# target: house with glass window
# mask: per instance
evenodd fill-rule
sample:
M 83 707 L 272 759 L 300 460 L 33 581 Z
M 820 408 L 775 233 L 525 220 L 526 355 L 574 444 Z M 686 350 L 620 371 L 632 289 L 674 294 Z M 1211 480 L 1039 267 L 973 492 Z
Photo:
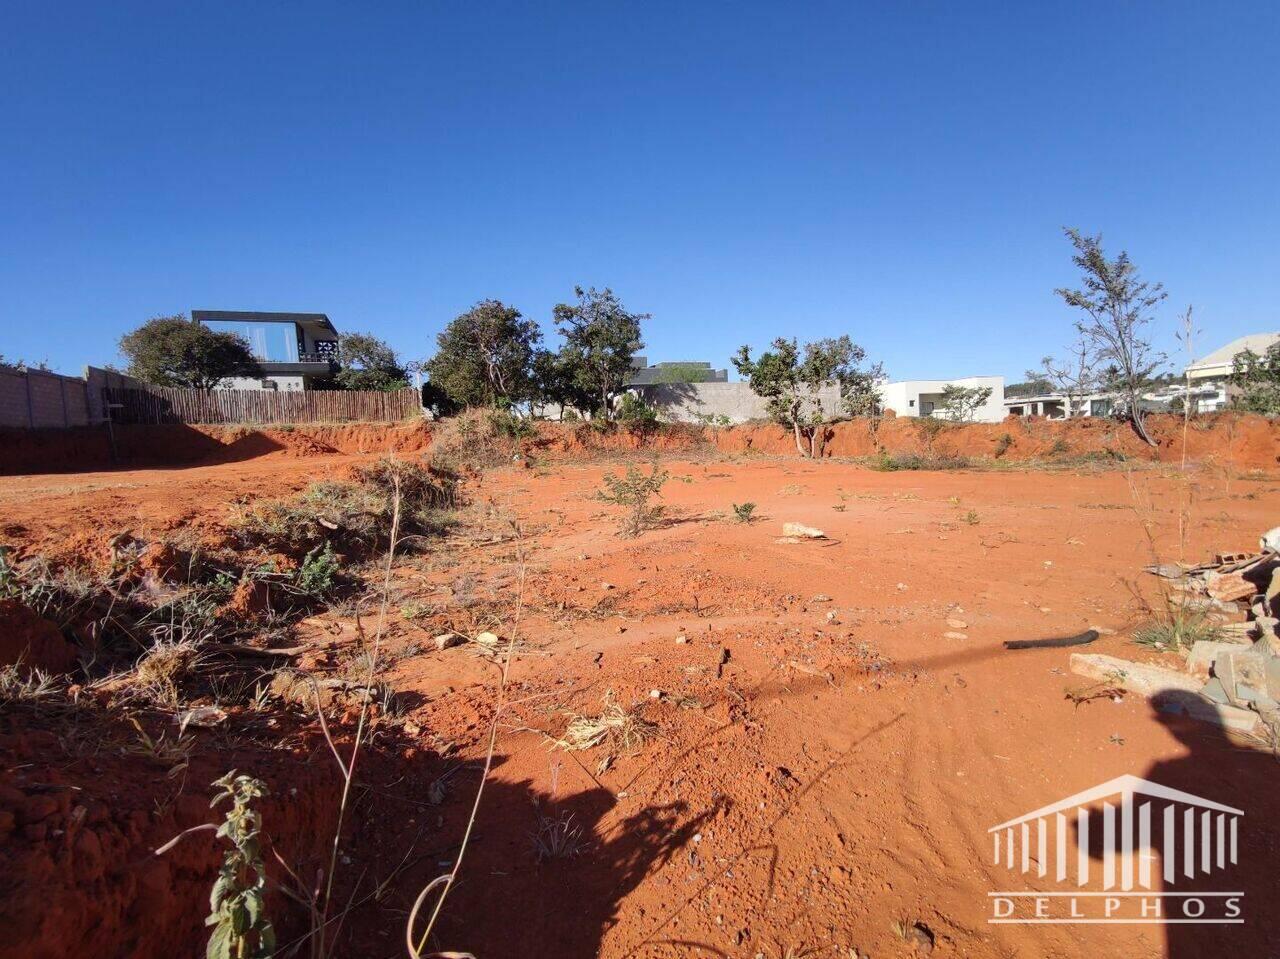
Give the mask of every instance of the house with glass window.
M 253 376 L 227 378 L 222 384 L 222 388 L 294 391 L 318 388 L 338 371 L 338 333 L 326 314 L 234 311 L 191 310 L 192 320 L 220 332 L 233 332 L 244 338 L 260 365 L 260 374 Z

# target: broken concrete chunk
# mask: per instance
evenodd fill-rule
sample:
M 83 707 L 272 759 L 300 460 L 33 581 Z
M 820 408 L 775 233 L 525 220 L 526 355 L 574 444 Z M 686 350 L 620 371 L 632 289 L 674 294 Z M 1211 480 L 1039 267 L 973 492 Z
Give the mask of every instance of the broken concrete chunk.
M 1135 662 L 1107 655 L 1075 653 L 1070 656 L 1070 668 L 1073 673 L 1100 681 L 1108 682 L 1148 697 L 1167 691 L 1181 691 L 1198 693 L 1203 685 L 1203 681 L 1179 671 L 1157 666 Z
M 491 632 L 486 631 L 478 634 L 475 638 L 476 642 L 483 646 L 490 647 L 495 647 L 499 644 L 500 640 L 498 636 Z
M 1243 647 L 1238 643 L 1218 641 L 1198 641 L 1193 644 L 1187 660 L 1187 670 L 1190 674 L 1208 678 L 1215 660 L 1220 654 L 1239 650 Z
M 801 539 L 819 539 L 826 538 L 825 532 L 819 529 L 802 524 L 791 522 L 783 523 L 783 528 L 782 532 L 784 537 L 793 537 Z
M 1260 540 L 1260 547 L 1265 551 L 1280 553 L 1280 525 L 1263 534 Z
M 1228 705 L 1222 705 L 1202 699 L 1188 696 L 1168 699 L 1160 702 L 1158 708 L 1163 714 L 1184 715 L 1197 720 L 1211 723 L 1244 733 L 1254 734 L 1259 721 L 1259 715 L 1251 711 Z
M 1247 599 L 1257 592 L 1257 587 L 1240 572 L 1234 572 L 1225 574 L 1209 574 L 1206 579 L 1206 585 L 1209 595 L 1214 599 L 1225 602 Z

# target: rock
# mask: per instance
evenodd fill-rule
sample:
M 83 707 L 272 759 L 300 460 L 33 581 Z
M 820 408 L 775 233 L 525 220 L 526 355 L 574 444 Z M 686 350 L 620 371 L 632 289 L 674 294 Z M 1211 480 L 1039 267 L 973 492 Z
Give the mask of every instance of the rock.
M 476 642 L 483 646 L 491 648 L 495 647 L 500 643 L 500 639 L 496 634 L 486 631 L 478 634 L 475 638 Z
M 676 637 L 675 640 L 676 644 L 688 644 L 688 637 L 682 634 Z
M 455 646 L 461 645 L 466 641 L 464 637 L 458 634 L 450 632 L 446 632 L 434 637 L 434 643 L 438 651 L 442 651 Z
M 1260 547 L 1265 551 L 1280 553 L 1280 525 L 1263 534 L 1260 540 Z
M 607 591 L 611 590 L 615 588 L 613 584 L 606 582 L 601 582 L 600 587 L 602 590 Z
M 784 537 L 793 537 L 801 539 L 819 539 L 826 538 L 826 534 L 822 530 L 798 523 L 791 522 L 783 523 L 783 528 L 782 532 Z
M 651 689 L 649 695 L 651 699 L 661 699 L 663 695 L 662 691 L 658 689 Z
M 946 619 L 946 625 L 951 628 L 957 630 L 964 630 L 968 628 L 968 624 L 962 620 L 954 618 Z
M 817 594 L 812 598 L 811 602 L 816 603 L 824 603 L 831 602 L 831 597 L 825 594 Z
M 970 637 L 965 633 L 956 631 L 948 631 L 943 634 L 944 638 L 955 640 L 966 640 Z

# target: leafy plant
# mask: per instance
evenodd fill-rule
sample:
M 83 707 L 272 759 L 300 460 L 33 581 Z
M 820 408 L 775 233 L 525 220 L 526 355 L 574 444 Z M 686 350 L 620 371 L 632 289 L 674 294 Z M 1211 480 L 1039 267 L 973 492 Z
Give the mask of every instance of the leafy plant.
M 642 398 L 628 392 L 622 395 L 615 415 L 619 422 L 643 426 L 650 426 L 658 423 L 658 413 L 656 409 L 645 402 Z
M 265 910 L 266 876 L 259 839 L 261 825 L 259 815 L 252 807 L 252 803 L 266 795 L 266 786 L 260 781 L 232 770 L 212 785 L 219 789 L 211 803 L 211 809 L 228 800 L 231 806 L 216 834 L 230 844 L 210 896 L 211 912 L 204 924 L 213 928 L 206 951 L 207 959 L 269 959 L 275 952 L 275 932 Z
M 296 573 L 295 584 L 303 592 L 312 597 L 320 598 L 331 592 L 335 585 L 340 568 L 340 564 L 330 544 L 326 542 L 322 547 L 314 548 L 307 553 Z
M 1005 432 L 997 439 L 994 454 L 996 458 L 1002 457 L 1011 447 L 1014 441 L 1011 433 Z
M 625 382 L 631 374 L 633 355 L 643 347 L 640 323 L 650 315 L 629 313 L 612 290 L 575 287 L 576 304 L 556 304 L 553 310 L 555 323 L 565 341 L 553 365 L 558 367 L 570 386 L 568 391 L 571 396 L 590 396 L 592 404 L 609 420 L 612 416 L 612 398 L 623 390 Z
M 655 526 L 664 512 L 662 505 L 650 506 L 650 499 L 661 494 L 661 489 L 668 478 L 667 470 L 654 463 L 649 474 L 645 475 L 635 464 L 629 464 L 624 475 L 607 474 L 603 477 L 604 489 L 595 494 L 601 501 L 622 507 L 625 511 L 621 523 L 621 535 L 631 537 L 637 536 L 646 529 Z
M 753 515 L 757 505 L 753 502 L 747 502 L 742 504 L 732 504 L 732 508 L 736 519 L 739 523 L 750 524 L 753 519 Z
M 968 510 L 961 518 L 964 523 L 971 526 L 979 524 L 980 520 L 979 514 L 973 510 Z

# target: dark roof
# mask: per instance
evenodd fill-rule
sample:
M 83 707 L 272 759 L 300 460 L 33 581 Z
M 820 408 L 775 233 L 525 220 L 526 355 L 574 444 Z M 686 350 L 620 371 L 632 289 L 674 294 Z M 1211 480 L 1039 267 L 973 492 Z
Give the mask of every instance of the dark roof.
M 336 329 L 326 314 L 320 313 L 302 313 L 280 312 L 198 310 L 191 310 L 191 317 L 195 322 L 218 321 L 245 321 L 318 324 L 324 326 L 337 335 Z

